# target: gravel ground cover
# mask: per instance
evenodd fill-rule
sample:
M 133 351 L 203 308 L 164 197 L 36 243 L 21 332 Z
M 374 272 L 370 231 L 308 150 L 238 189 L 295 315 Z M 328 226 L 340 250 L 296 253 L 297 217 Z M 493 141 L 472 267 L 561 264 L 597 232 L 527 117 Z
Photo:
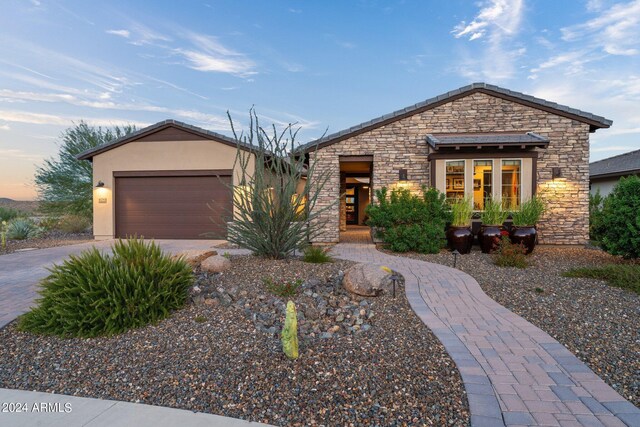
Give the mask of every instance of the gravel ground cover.
M 429 425 L 466 426 L 469 422 L 468 406 L 459 373 L 441 344 L 412 311 L 402 291 L 402 284 L 396 300 L 387 294 L 374 298 L 352 297 L 336 286 L 349 262 L 342 261 L 326 264 L 308 264 L 299 260 L 271 261 L 245 256 L 232 258 L 232 270 L 216 275 L 200 273 L 189 305 L 161 323 L 113 337 L 92 339 L 62 339 L 17 332 L 12 324 L 0 331 L 0 387 L 16 388 L 137 402 L 195 410 L 280 425 Z M 300 359 L 289 361 L 281 351 L 278 333 L 284 318 L 282 310 L 285 299 L 276 298 L 266 292 L 262 282 L 264 277 L 287 281 L 301 279 L 303 284 L 294 300 L 299 307 Z
M 0 255 L 3 255 L 26 249 L 39 249 L 77 244 L 92 240 L 93 238 L 91 233 L 66 233 L 58 231 L 51 231 L 38 238 L 21 240 L 8 240 L 5 248 L 0 247 Z
M 457 268 L 468 273 L 477 280 L 484 291 L 496 301 L 529 321 L 548 333 L 564 345 L 623 396 L 640 407 L 640 296 L 630 291 L 614 287 L 596 279 L 563 277 L 562 273 L 572 268 L 628 262 L 594 248 L 570 248 L 537 246 L 532 255 L 526 257 L 530 264 L 526 269 L 496 267 L 489 256 L 481 253 L 475 246 L 471 254 L 458 256 Z M 449 252 L 442 251 L 439 255 L 405 254 L 406 256 L 453 267 L 454 256 Z

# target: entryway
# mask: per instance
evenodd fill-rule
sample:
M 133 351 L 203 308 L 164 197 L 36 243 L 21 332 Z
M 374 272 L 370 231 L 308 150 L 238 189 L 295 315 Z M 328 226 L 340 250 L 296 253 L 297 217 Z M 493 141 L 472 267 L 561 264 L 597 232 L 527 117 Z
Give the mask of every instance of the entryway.
M 340 206 L 340 228 L 341 234 L 340 241 L 343 241 L 343 233 L 347 232 L 349 227 L 355 226 L 356 227 L 366 228 L 368 235 L 366 208 L 370 202 L 373 193 L 372 184 L 373 155 L 366 155 L 364 156 L 340 156 L 340 193 L 341 197 Z

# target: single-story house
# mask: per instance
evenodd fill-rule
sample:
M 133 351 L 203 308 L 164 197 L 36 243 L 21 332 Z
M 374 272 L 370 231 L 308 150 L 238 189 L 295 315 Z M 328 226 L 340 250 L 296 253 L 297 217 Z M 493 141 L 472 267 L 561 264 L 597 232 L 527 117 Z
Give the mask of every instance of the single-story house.
M 590 173 L 590 184 L 591 194 L 595 195 L 599 191 L 602 196 L 609 195 L 621 177 L 626 177 L 634 175 L 640 176 L 640 150 L 630 152 L 608 158 L 590 163 L 589 167 Z
M 475 83 L 300 146 L 300 152 L 318 161 L 318 170 L 331 171 L 331 176 L 317 203 L 318 207 L 332 207 L 323 213 L 326 224 L 314 243 L 336 243 L 349 224 L 364 224 L 364 207 L 373 200 L 377 188 L 402 186 L 417 191 L 423 186 L 433 186 L 451 198 L 468 196 L 473 199 L 475 209 L 481 211 L 487 197 L 499 198 L 514 208 L 537 192 L 548 201 L 548 211 L 539 225 L 540 243 L 583 244 L 588 240 L 589 133 L 611 126 L 611 121 L 596 115 L 488 84 Z M 134 234 L 160 238 L 199 238 L 203 232 L 212 231 L 209 205 L 216 209 L 214 216 L 232 209 L 231 195 L 226 184 L 238 185 L 235 141 L 222 135 L 174 121 L 165 121 L 81 154 L 78 158 L 93 161 L 94 181 L 103 185 L 94 192 L 94 233 L 97 238 L 123 237 Z M 219 221 L 218 234 L 224 236 L 224 221 Z

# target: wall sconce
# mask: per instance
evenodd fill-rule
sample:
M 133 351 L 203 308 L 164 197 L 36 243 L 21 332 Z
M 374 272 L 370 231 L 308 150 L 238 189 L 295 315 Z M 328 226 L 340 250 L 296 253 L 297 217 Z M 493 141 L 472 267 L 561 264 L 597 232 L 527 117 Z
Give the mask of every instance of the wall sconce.
M 552 170 L 552 180 L 554 180 L 557 178 L 562 178 L 562 171 L 560 167 L 553 167 Z
M 95 187 L 96 188 L 103 188 L 105 184 L 104 183 L 103 181 L 99 180 Z
M 400 169 L 399 172 L 399 180 L 400 182 L 404 182 L 408 181 L 408 174 L 407 169 Z

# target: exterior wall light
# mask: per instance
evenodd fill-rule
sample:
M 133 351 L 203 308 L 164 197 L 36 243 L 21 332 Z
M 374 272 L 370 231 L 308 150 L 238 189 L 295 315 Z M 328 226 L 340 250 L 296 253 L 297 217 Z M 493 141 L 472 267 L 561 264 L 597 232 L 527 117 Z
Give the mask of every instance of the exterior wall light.
M 552 180 L 554 180 L 557 178 L 562 178 L 562 171 L 560 167 L 553 167 L 552 170 Z
M 98 188 L 103 188 L 104 186 L 105 185 L 103 181 L 99 180 L 95 187 Z
M 408 181 L 408 174 L 407 169 L 400 169 L 399 172 L 399 180 L 400 182 L 404 182 Z

